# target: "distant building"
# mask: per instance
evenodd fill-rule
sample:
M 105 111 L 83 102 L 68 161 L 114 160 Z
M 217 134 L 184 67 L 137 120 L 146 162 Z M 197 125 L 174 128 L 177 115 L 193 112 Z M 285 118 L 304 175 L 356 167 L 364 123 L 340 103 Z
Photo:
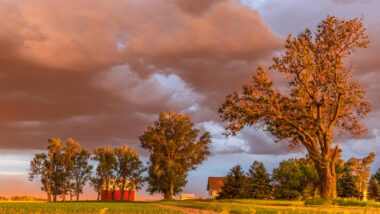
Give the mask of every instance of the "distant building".
M 195 195 L 193 194 L 187 194 L 183 193 L 185 194 L 181 194 L 180 197 L 181 200 L 190 200 L 195 199 Z
M 134 189 L 130 191 L 129 190 L 125 188 L 124 191 L 124 195 L 122 200 L 121 195 L 121 189 L 117 184 L 115 187 L 114 198 L 114 200 L 120 200 L 135 201 L 136 199 L 136 190 Z M 113 189 L 114 185 L 115 179 L 111 179 L 109 182 L 108 193 L 108 200 L 112 200 Z M 101 200 L 106 200 L 106 185 L 104 182 L 101 192 Z M 128 180 L 125 182 L 128 183 Z
M 222 187 L 224 184 L 226 178 L 224 177 L 208 177 L 208 180 L 207 189 L 209 192 L 209 197 L 212 198 L 216 198 L 219 194 L 220 190 L 221 192 Z

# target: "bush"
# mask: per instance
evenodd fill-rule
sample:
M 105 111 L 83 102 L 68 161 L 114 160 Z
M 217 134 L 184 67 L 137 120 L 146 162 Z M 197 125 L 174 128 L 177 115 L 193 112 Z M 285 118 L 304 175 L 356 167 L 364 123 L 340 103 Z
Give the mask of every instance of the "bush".
M 309 205 L 333 205 L 333 200 L 318 198 L 310 198 L 305 200 L 304 205 L 308 206 Z

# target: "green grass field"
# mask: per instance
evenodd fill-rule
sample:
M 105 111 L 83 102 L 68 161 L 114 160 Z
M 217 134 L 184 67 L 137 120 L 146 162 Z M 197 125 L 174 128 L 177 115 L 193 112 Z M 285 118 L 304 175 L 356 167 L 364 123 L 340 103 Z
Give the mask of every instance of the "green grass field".
M 200 213 L 199 209 L 204 213 L 251 213 L 296 214 L 339 213 L 343 214 L 352 213 L 380 213 L 380 203 L 374 202 L 359 202 L 351 200 L 342 200 L 340 199 L 335 202 L 327 204 L 317 205 L 318 201 L 310 204 L 314 205 L 307 205 L 302 201 L 263 200 L 243 199 L 231 199 L 229 200 L 201 200 L 179 201 L 136 202 L 77 202 L 69 203 L 23 202 L 0 202 L 0 213 L 3 214 L 29 213 L 34 214 L 61 214 L 65 213 L 72 214 L 83 213 L 88 214 L 92 213 L 105 214 L 128 213 L 136 214 L 165 213 L 171 214 L 188 213 Z
M 121 213 L 142 214 L 182 214 L 183 212 L 173 209 L 160 207 L 152 204 L 144 203 L 137 203 L 129 202 L 125 203 L 119 202 L 84 202 L 64 203 L 28 202 L 2 202 L 0 205 L 0 213 L 3 214 L 70 214 L 77 214 L 81 213 L 86 214 L 117 214 Z

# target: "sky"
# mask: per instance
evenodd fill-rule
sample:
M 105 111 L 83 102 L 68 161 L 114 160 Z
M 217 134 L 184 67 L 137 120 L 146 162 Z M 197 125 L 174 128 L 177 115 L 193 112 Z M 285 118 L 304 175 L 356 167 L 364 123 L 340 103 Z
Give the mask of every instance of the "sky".
M 372 106 L 372 111 L 364 121 L 370 133 L 360 138 L 345 137 L 338 142 L 343 149 L 342 158 L 362 157 L 371 152 L 380 152 L 380 83 L 380 61 L 378 57 L 380 53 L 380 1 L 374 0 L 171 0 L 120 0 L 110 1 L 92 0 L 70 1 L 58 0 L 54 1 L 44 0 L 26 1 L 0 0 L 0 136 L 0 196 L 29 195 L 45 197 L 38 181 L 30 182 L 27 177 L 27 168 L 34 154 L 45 150 L 48 138 L 73 138 L 89 150 L 107 145 L 118 147 L 126 144 L 135 148 L 146 162 L 148 154 L 140 148 L 138 137 L 157 119 L 159 112 L 172 110 L 190 115 L 199 130 L 211 132 L 211 156 L 194 171 L 190 172 L 184 192 L 206 197 L 207 176 L 224 176 L 234 164 L 241 164 L 245 170 L 255 160 L 263 161 L 269 172 L 282 160 L 306 155 L 301 151 L 289 151 L 286 142 L 275 143 L 273 137 L 260 129 L 246 128 L 236 136 L 228 138 L 222 135 L 224 126 L 217 112 L 225 96 L 247 83 L 259 64 L 270 65 L 272 56 L 281 50 L 289 33 L 296 35 L 307 28 L 314 30 L 319 22 L 329 14 L 342 18 L 362 17 L 371 41 L 366 49 L 359 50 L 350 60 L 355 64 L 354 77 L 367 89 L 367 97 Z M 153 199 L 161 197 L 141 191 L 137 194 L 138 199 Z M 87 186 L 83 198 L 94 199 L 97 195 Z M 380 167 L 380 157 L 371 166 L 374 172 Z M 283 81 L 280 76 L 273 74 L 272 78 L 278 82 Z

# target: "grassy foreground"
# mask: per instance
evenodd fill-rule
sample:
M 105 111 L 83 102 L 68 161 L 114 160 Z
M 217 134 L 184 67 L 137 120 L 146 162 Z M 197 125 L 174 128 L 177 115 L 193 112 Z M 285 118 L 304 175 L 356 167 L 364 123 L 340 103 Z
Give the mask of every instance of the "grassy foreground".
M 190 208 L 194 208 L 219 212 L 222 213 L 271 213 L 275 214 L 279 213 L 284 214 L 304 214 L 335 213 L 339 214 L 354 213 L 380 213 L 380 203 L 372 202 L 367 203 L 363 202 L 359 205 L 351 205 L 354 203 L 348 203 L 341 205 L 305 205 L 303 201 L 294 201 L 272 200 L 237 199 L 233 199 L 229 200 L 211 200 L 177 201 L 162 201 L 157 203 L 173 206 L 176 206 Z
M 2 202 L 0 205 L 0 213 L 3 214 L 80 214 L 117 214 L 121 213 L 142 214 L 179 214 L 184 213 L 178 210 L 167 208 L 160 207 L 152 204 L 144 203 L 137 203 L 129 202 L 125 203 L 113 202 L 84 202 L 64 203 L 56 202 L 58 203 L 35 202 Z
M 34 214 L 61 214 L 65 213 L 72 214 L 77 214 L 81 213 L 88 214 L 113 214 L 120 213 L 143 214 L 163 214 L 198 213 L 199 210 L 221 213 L 251 213 L 296 214 L 339 213 L 343 214 L 352 213 L 380 213 L 380 203 L 374 202 L 360 202 L 353 200 L 347 200 L 339 199 L 335 202 L 326 204 L 317 200 L 305 202 L 301 201 L 263 200 L 245 199 L 232 199 L 228 200 L 200 200 L 178 201 L 137 202 L 81 202 L 65 203 L 27 202 L 0 202 L 0 213 L 3 214 L 29 213 Z

